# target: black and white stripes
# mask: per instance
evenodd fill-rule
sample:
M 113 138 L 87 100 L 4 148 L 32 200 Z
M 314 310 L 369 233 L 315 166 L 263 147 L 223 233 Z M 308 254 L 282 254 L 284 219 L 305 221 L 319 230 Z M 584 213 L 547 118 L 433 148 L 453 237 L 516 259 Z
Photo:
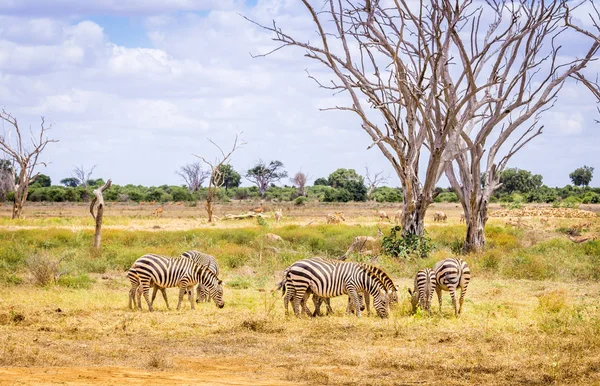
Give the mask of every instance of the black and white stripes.
M 433 269 L 436 281 L 436 291 L 439 303 L 439 308 L 441 313 L 442 303 L 441 297 L 442 295 L 442 290 L 451 292 L 450 293 L 456 317 L 461 313 L 464 299 L 471 276 L 470 269 L 465 261 L 459 258 L 447 258 L 447 259 L 440 261 L 434 265 Z M 456 291 L 459 287 L 461 289 L 461 293 L 458 306 L 456 299 Z

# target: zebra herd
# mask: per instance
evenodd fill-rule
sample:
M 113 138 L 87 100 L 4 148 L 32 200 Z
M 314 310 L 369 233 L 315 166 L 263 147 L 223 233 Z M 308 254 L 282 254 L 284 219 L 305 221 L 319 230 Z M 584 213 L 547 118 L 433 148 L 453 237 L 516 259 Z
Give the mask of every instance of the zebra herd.
M 333 297 L 348 295 L 347 313 L 355 313 L 359 318 L 364 308 L 370 314 L 370 298 L 373 297 L 373 306 L 378 316 L 384 319 L 389 315 L 389 307 L 398 302 L 398 288 L 388 274 L 380 268 L 366 263 L 352 262 L 316 257 L 296 261 L 284 270 L 283 277 L 277 288 L 283 291 L 286 314 L 291 301 L 294 313 L 298 318 L 303 313 L 309 316 L 320 316 L 320 305 L 325 301 L 328 315 L 333 312 L 329 300 Z M 222 281 L 218 277 L 219 271 L 217 262 L 213 256 L 192 250 L 182 253 L 177 259 L 153 254 L 147 254 L 137 259 L 127 273 L 131 286 L 129 293 L 129 308 L 141 307 L 141 296 L 143 295 L 151 312 L 158 289 L 161 293 L 169 309 L 165 288 L 179 287 L 178 311 L 186 293 L 192 309 L 195 308 L 193 298 L 193 287 L 197 284 L 197 302 L 213 300 L 220 309 L 224 306 Z M 461 313 L 464 298 L 470 279 L 470 270 L 466 262 L 459 258 L 448 258 L 435 264 L 433 269 L 427 268 L 419 270 L 415 276 L 414 290 L 408 289 L 414 313 L 419 306 L 430 314 L 431 301 L 434 289 L 437 294 L 441 313 L 441 291 L 450 291 L 456 317 Z M 311 294 L 315 309 L 312 313 L 306 304 Z M 456 291 L 460 287 L 461 293 L 458 305 L 456 299 Z M 148 294 L 151 287 L 153 290 L 152 297 Z

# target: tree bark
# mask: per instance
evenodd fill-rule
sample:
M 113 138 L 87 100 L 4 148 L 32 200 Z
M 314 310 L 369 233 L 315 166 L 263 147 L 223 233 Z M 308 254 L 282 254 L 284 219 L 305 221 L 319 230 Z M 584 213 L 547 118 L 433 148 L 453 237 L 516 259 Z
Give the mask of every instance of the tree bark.
M 479 208 L 470 213 L 466 216 L 467 228 L 466 236 L 463 247 L 464 251 L 468 253 L 481 250 L 485 245 L 486 241 L 485 232 L 485 226 L 488 220 L 487 211 L 487 204 L 479 206 Z
M 94 248 L 99 249 L 101 245 L 101 234 L 104 204 L 103 192 L 110 187 L 112 183 L 110 178 L 102 187 L 101 187 L 93 191 L 95 196 L 91 203 L 90 208 L 90 212 L 95 220 L 95 232 L 93 246 Z M 97 211 L 94 215 L 94 208 L 97 204 Z

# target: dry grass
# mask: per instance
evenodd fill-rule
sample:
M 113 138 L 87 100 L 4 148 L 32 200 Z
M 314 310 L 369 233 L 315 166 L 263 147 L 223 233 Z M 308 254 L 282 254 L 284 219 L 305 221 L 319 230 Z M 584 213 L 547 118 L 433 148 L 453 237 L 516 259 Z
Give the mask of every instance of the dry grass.
M 434 317 L 408 316 L 408 296 L 387 321 L 372 317 L 358 318 L 343 316 L 344 299 L 335 299 L 336 316 L 311 320 L 285 316 L 279 294 L 253 289 L 242 290 L 226 288 L 226 307 L 220 310 L 213 304 L 201 304 L 197 310 L 167 311 L 161 301 L 155 313 L 126 310 L 127 284 L 123 277 L 101 279 L 89 290 L 70 290 L 56 287 L 40 288 L 25 286 L 4 288 L 0 308 L 0 366 L 59 367 L 114 366 L 193 375 L 194 369 L 187 361 L 201 361 L 219 364 L 222 359 L 243 365 L 250 363 L 260 366 L 261 378 L 313 384 L 341 384 L 368 385 L 425 383 L 430 384 L 586 384 L 600 382 L 600 312 L 597 305 L 600 289 L 599 283 L 565 283 L 507 280 L 474 280 L 469 289 L 464 315 L 457 319 L 452 317 L 449 296 L 445 293 L 443 313 L 434 312 Z M 405 279 L 399 281 L 403 295 L 411 282 Z

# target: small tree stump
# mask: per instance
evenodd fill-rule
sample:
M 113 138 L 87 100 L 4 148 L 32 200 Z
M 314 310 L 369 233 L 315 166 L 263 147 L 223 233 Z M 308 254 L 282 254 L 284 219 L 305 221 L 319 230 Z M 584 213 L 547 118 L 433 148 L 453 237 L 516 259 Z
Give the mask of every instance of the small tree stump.
M 103 192 L 110 187 L 112 183 L 110 178 L 109 180 L 101 187 L 93 191 L 94 197 L 91 203 L 90 208 L 90 212 L 96 223 L 94 240 L 93 247 L 99 249 L 101 244 L 101 231 L 103 214 L 104 204 Z M 94 208 L 97 203 L 97 210 L 95 215 L 94 213 Z

